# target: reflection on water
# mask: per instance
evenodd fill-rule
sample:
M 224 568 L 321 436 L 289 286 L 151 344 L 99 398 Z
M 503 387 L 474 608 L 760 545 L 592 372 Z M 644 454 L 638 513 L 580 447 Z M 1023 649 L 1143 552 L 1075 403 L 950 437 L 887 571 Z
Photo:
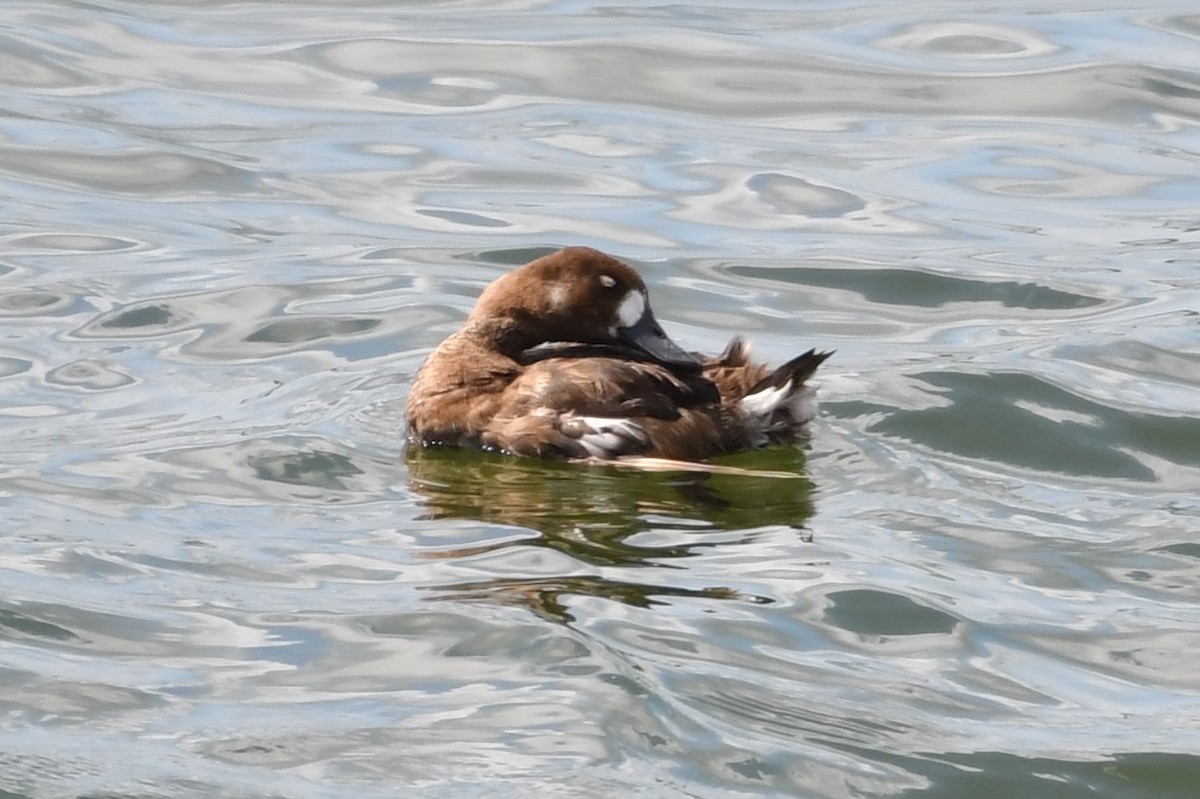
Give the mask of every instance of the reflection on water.
M 622 543 L 625 538 L 645 530 L 649 519 L 666 526 L 675 518 L 682 527 L 733 530 L 769 525 L 801 527 L 813 511 L 810 482 L 803 477 L 804 455 L 801 449 L 785 448 L 728 459 L 724 462 L 772 467 L 778 474 L 746 468 L 743 473 L 676 472 L 666 473 L 633 471 L 607 466 L 588 466 L 495 456 L 475 452 L 409 447 L 406 459 L 413 487 L 423 496 L 428 518 L 474 519 L 532 529 L 544 534 L 548 546 L 560 547 L 586 562 L 633 564 L 650 557 L 688 557 L 690 550 L 628 548 Z
M 803 477 L 803 452 L 788 448 L 751 456 L 759 465 L 785 466 L 796 471 L 770 474 L 746 469 L 744 474 L 699 472 L 665 473 L 633 472 L 610 466 L 588 466 L 506 457 L 487 453 L 409 447 L 406 459 L 412 488 L 422 497 L 423 518 L 475 520 L 535 531 L 536 537 L 441 549 L 423 556 L 448 559 L 471 557 L 513 547 L 545 547 L 568 555 L 573 562 L 598 567 L 670 566 L 675 559 L 695 557 L 715 544 L 696 534 L 709 531 L 740 531 L 749 540 L 757 527 L 778 526 L 792 527 L 803 540 L 802 526 L 813 511 L 810 482 Z M 523 580 L 509 577 L 435 587 L 446 599 L 488 599 L 526 604 L 544 617 L 573 620 L 558 599 L 563 594 L 603 597 L 644 608 L 655 603 L 654 596 L 739 597 L 737 590 L 721 585 L 692 589 L 611 579 L 591 574 Z M 659 541 L 642 541 L 647 529 L 657 530 Z
M 0 189 L 0 519 L 0 794 L 7 796 L 381 796 L 509 795 L 515 786 L 542 796 L 1140 796 L 1192 798 L 1199 775 L 1200 500 L 1196 153 L 1200 151 L 1199 16 L 1182 0 L 1074 4 L 697 3 L 647 6 L 525 0 L 503 3 L 68 3 L 0 3 Z M 482 287 L 509 268 L 565 244 L 593 245 L 633 261 L 646 277 L 660 321 L 689 349 L 716 352 L 740 332 L 772 363 L 812 346 L 833 350 L 811 447 L 737 456 L 712 473 L 655 473 L 522 461 L 477 453 L 403 451 L 403 398 L 424 355 L 462 322 Z

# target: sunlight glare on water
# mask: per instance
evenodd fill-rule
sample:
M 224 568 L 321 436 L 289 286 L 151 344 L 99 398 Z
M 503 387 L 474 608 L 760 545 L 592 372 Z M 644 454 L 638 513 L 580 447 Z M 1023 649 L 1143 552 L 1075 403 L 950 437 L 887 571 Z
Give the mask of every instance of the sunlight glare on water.
M 838 2 L 640 6 L 571 2 L 21 2 L 0 8 L 0 180 L 6 200 L 0 231 L 0 578 L 0 792 L 7 796 L 431 796 L 860 797 L 1192 797 L 1200 780 L 1200 500 L 1200 179 L 1200 16 L 1185 2 L 887 5 Z M 728 457 L 725 471 L 648 473 L 404 448 L 402 404 L 419 363 L 465 317 L 483 286 L 513 267 L 567 243 L 599 247 L 638 266 L 669 335 L 689 349 L 715 352 L 740 332 L 772 363 L 812 347 L 837 350 L 820 372 L 822 411 L 810 446 Z

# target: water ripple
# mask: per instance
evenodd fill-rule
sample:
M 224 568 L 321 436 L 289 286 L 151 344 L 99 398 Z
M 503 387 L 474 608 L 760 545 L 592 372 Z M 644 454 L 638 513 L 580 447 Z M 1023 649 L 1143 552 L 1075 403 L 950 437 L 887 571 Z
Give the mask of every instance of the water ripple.
M 1177 1 L 1003 8 L 767 3 L 642 6 L 532 0 L 491 3 L 58 4 L 33 0 L 0 7 L 0 181 L 8 201 L 0 233 L 0 496 L 5 522 L 0 788 L 15 795 L 342 796 L 509 794 L 516 783 L 543 796 L 1032 795 L 1192 796 L 1197 778 L 1196 590 L 1200 577 L 1196 391 L 1199 387 L 1196 172 L 1200 17 Z M 422 357 L 464 319 L 483 286 L 512 267 L 567 243 L 602 246 L 641 268 L 664 324 L 686 347 L 713 352 L 741 332 L 773 363 L 813 346 L 837 350 L 821 374 L 823 408 L 810 447 L 729 458 L 743 474 L 650 474 L 403 449 L 403 398 Z

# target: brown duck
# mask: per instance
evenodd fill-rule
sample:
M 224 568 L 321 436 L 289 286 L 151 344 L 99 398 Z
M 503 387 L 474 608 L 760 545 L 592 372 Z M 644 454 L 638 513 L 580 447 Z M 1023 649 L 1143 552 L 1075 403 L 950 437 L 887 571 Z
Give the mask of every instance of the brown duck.
M 743 339 L 736 336 L 718 357 L 689 355 L 666 336 L 652 313 L 645 284 L 634 268 L 593 248 L 573 247 L 546 255 L 499 278 L 485 289 L 463 327 L 440 344 L 418 370 L 407 404 L 408 440 L 422 446 L 470 447 L 547 458 L 608 460 L 636 456 L 695 461 L 726 453 L 793 442 L 808 435 L 807 425 L 816 413 L 815 389 L 806 382 L 832 353 L 810 350 L 774 369 L 750 362 Z

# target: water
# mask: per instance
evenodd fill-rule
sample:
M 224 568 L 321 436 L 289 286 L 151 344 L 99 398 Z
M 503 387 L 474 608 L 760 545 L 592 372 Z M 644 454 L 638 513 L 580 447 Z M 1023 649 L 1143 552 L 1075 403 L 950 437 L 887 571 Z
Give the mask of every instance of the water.
M 994 4 L 706 3 L 660 6 L 578 3 L 103 3 L 8 2 L 0 11 L 0 448 L 3 546 L 0 550 L 0 790 L 26 797 L 281 796 L 759 796 L 1192 797 L 1200 784 L 1200 500 L 1200 263 L 1200 19 L 1186 2 Z M 629 473 L 452 453 L 405 453 L 399 433 L 406 389 L 423 356 L 462 320 L 483 285 L 512 266 L 562 244 L 596 245 L 639 265 L 670 335 L 691 349 L 717 350 L 738 331 L 774 362 L 811 345 L 838 351 L 823 369 L 823 410 L 810 448 L 738 456 L 731 465 L 795 474 L 794 479 Z

